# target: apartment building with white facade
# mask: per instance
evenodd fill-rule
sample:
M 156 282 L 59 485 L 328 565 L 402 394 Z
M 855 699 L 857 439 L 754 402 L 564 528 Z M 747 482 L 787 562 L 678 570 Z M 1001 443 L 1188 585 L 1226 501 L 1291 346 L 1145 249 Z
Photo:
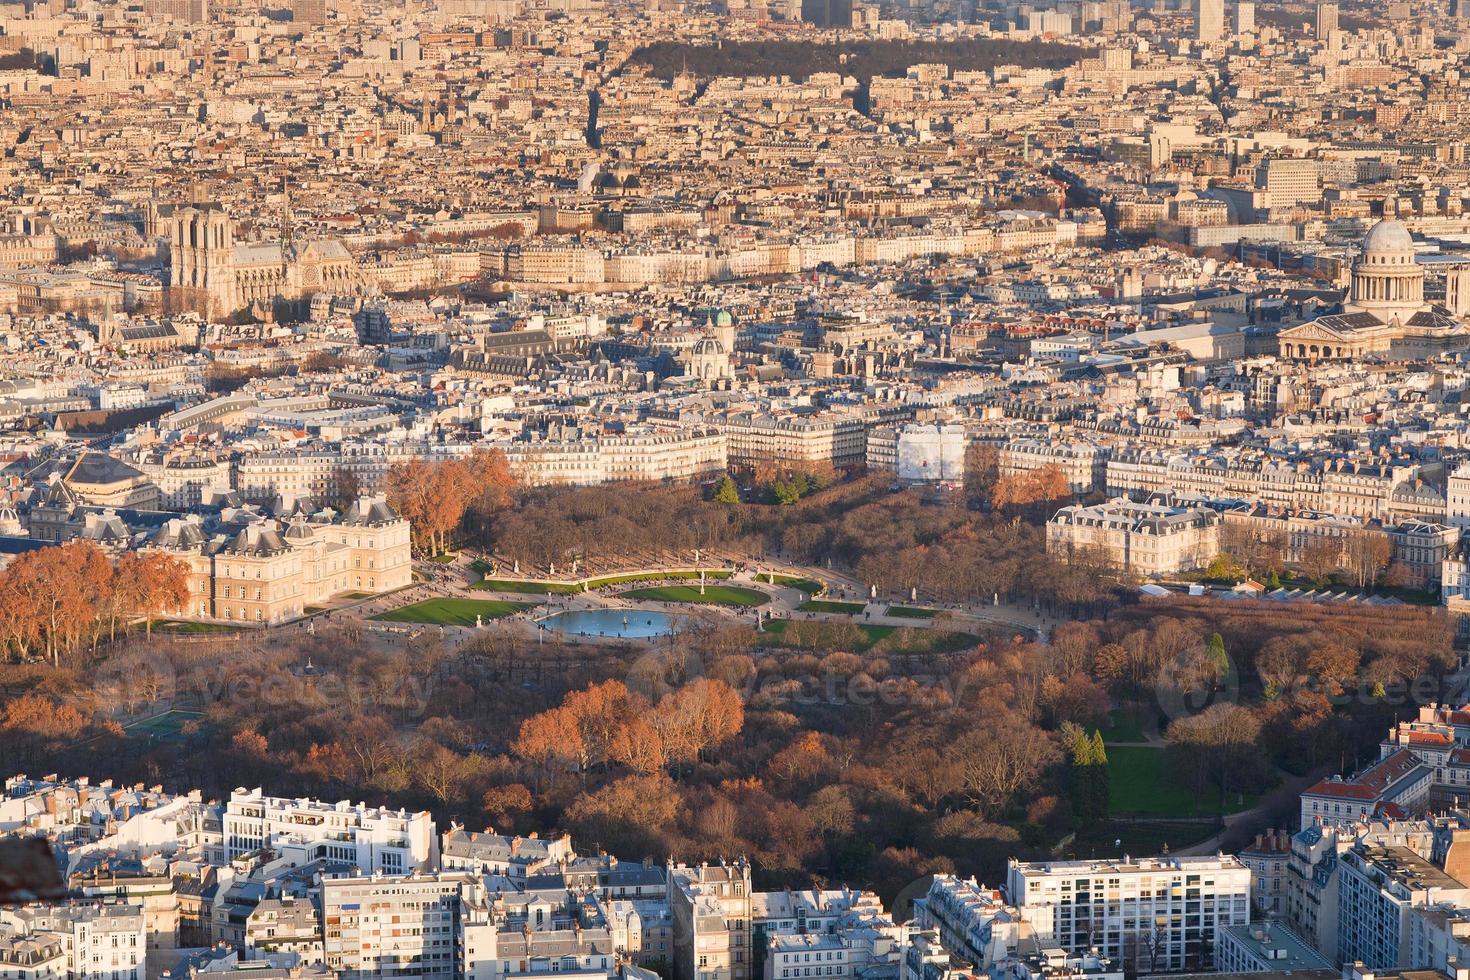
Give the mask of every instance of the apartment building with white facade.
M 128 905 L 64 904 L 53 906 L 33 905 L 0 909 L 0 933 L 31 938 L 47 950 L 59 944 L 65 963 L 64 975 L 81 980 L 144 980 L 147 956 L 145 915 L 142 909 Z M 55 963 L 54 955 L 49 953 L 36 962 L 18 965 L 48 969 Z
M 571 438 L 519 439 L 499 442 L 494 445 L 505 453 L 510 470 L 520 483 L 530 486 L 589 486 L 622 481 L 663 481 L 686 482 L 724 472 L 727 462 L 727 435 L 716 426 L 687 426 L 676 428 L 639 428 L 616 434 L 575 432 Z
M 755 466 L 766 463 L 789 466 L 829 465 L 841 468 L 865 463 L 867 423 L 859 416 L 827 412 L 813 415 L 774 415 L 755 413 L 733 414 L 722 421 L 727 440 L 729 464 L 737 466 Z
M 753 974 L 752 907 L 750 863 L 741 859 L 732 863 L 702 864 L 695 866 L 670 864 L 667 869 L 669 902 L 674 922 L 674 975 L 677 980 L 750 980 Z
M 1065 476 L 1070 493 L 1076 495 L 1084 495 L 1102 488 L 1106 482 L 1107 464 L 1110 452 L 1108 447 L 1076 442 L 1060 442 L 1029 438 L 1008 441 L 999 453 L 998 464 L 1000 477 L 1020 476 L 1048 467 L 1056 467 Z
M 514 880 L 520 880 L 575 857 L 569 835 L 543 838 L 535 834 L 528 837 L 501 835 L 488 832 L 473 832 L 456 826 L 442 834 L 440 867 L 446 871 L 469 871 L 485 875 L 498 875 Z
M 50 933 L 35 935 L 16 934 L 6 935 L 0 932 L 0 977 L 4 980 L 61 980 L 69 975 L 69 962 L 60 937 Z
M 996 966 L 990 973 L 992 980 L 1124 980 L 1125 974 L 1121 963 L 1088 952 L 1073 954 L 1053 945 L 1018 958 L 1014 958 Z
M 1309 787 L 1300 796 L 1300 827 L 1304 829 L 1316 823 L 1343 825 L 1380 814 L 1396 818 L 1415 816 L 1427 805 L 1434 780 L 1434 770 L 1409 749 L 1401 747 L 1362 772 L 1350 777 L 1332 776 Z
M 935 875 L 927 894 L 914 902 L 914 925 L 921 929 L 936 928 L 945 947 L 978 970 L 987 970 L 1017 953 L 1023 936 L 1033 936 L 1037 930 L 1024 918 L 1020 909 L 1008 903 L 1000 890 L 983 887 L 973 877 L 967 880 L 948 874 Z M 1027 910 L 1042 921 L 1041 934 L 1050 934 L 1052 930 L 1052 907 L 1039 904 Z
M 344 980 L 383 980 L 412 977 L 422 980 L 491 980 L 495 975 L 496 933 L 480 876 L 466 872 L 447 872 L 420 875 L 359 877 L 325 880 L 322 884 L 322 915 L 326 966 Z
M 778 892 L 756 892 L 751 898 L 751 942 L 753 946 L 754 970 L 750 972 L 754 980 L 767 979 L 767 951 L 773 938 L 783 933 L 832 933 L 861 921 L 872 921 L 884 917 L 882 900 L 866 890 L 839 887 L 839 889 L 783 889 Z
M 1300 937 L 1268 918 L 1264 921 L 1219 929 L 1216 934 L 1215 965 L 1221 973 L 1293 973 L 1304 971 L 1331 969 L 1332 963 Z
M 226 804 L 222 824 L 226 860 L 266 847 L 288 856 L 299 857 L 300 863 L 320 859 L 347 862 L 366 873 L 405 874 L 434 867 L 438 860 L 438 840 L 431 815 L 427 811 L 409 812 L 346 802 L 330 803 L 309 799 L 295 800 L 264 795 L 260 789 L 236 788 Z
M 768 980 L 853 980 L 880 966 L 897 964 L 904 930 L 885 918 L 883 923 L 855 924 L 851 927 L 828 932 L 777 933 L 770 936 L 764 969 Z
M 1042 933 L 1044 916 L 1034 917 L 1038 941 L 1051 943 L 1068 950 L 1096 949 L 1101 956 L 1121 961 L 1143 974 L 1208 969 L 1213 961 L 1215 934 L 1220 928 L 1248 923 L 1250 915 L 1250 870 L 1235 857 L 1215 855 L 1198 857 L 1170 856 L 1136 859 L 1082 861 L 1008 862 L 1006 895 L 1025 917 L 1046 908 L 1051 914 L 1050 933 Z

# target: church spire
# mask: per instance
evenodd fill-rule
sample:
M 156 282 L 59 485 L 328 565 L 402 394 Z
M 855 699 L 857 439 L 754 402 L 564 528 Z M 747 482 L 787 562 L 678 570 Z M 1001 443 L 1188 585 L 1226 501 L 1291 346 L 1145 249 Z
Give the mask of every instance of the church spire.
M 289 176 L 283 176 L 283 182 L 284 200 L 282 209 L 280 233 L 283 253 L 291 248 L 293 241 L 294 233 Z

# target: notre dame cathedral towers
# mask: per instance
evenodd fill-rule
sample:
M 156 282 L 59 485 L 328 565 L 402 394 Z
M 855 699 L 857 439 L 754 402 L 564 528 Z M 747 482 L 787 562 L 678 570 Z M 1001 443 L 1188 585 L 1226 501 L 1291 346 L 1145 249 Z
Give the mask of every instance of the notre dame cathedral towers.
M 360 292 L 364 284 L 357 261 L 339 241 L 332 239 L 294 240 L 286 223 L 280 241 L 236 243 L 233 219 L 218 205 L 197 202 L 175 208 L 165 224 L 161 217 L 153 219 L 155 228 L 167 227 L 170 240 L 170 285 L 184 303 L 211 317 L 226 317 L 246 307 L 272 311 L 284 304 L 300 304 L 318 292 L 346 296 Z M 149 215 L 158 215 L 156 206 Z
M 171 233 L 171 288 L 193 291 L 207 304 L 210 315 L 223 315 L 233 312 L 239 305 L 235 288 L 233 223 L 223 211 L 214 207 L 194 205 L 174 211 Z

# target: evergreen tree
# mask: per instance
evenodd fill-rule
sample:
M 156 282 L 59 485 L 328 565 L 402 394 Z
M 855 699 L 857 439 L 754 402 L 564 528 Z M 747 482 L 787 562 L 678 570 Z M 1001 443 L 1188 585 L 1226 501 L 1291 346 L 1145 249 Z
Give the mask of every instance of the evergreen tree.
M 735 481 L 727 474 L 720 482 L 717 487 L 713 498 L 715 502 L 726 504 L 740 504 L 740 497 L 738 488 Z
M 1095 807 L 1096 794 L 1095 785 L 1097 771 L 1093 741 L 1081 726 L 1068 722 L 1062 727 L 1061 734 L 1071 760 L 1071 800 L 1074 816 L 1080 821 L 1096 820 Z
M 1100 730 L 1094 730 L 1091 745 L 1092 768 L 1093 772 L 1090 789 L 1092 794 L 1091 807 L 1095 819 L 1100 820 L 1106 819 L 1110 810 L 1110 773 L 1105 745 Z
M 1222 679 L 1229 673 L 1230 663 L 1223 638 L 1220 633 L 1216 632 L 1211 637 L 1208 643 L 1206 652 L 1208 660 L 1216 672 L 1217 680 Z

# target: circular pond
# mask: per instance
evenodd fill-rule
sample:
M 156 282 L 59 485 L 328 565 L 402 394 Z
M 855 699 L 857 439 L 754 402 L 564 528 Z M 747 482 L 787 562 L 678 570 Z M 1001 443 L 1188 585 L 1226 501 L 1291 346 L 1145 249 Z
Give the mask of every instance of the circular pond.
M 607 609 L 570 611 L 556 613 L 540 621 L 541 626 L 559 632 L 583 636 L 600 636 L 624 638 L 649 638 L 668 635 L 679 630 L 682 625 L 678 618 L 663 612 L 639 609 L 626 610 Z

